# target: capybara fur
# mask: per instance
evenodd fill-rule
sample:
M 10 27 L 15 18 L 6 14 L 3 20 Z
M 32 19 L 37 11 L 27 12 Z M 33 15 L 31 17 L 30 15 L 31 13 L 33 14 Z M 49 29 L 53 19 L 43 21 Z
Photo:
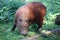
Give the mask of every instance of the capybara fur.
M 60 25 L 60 14 L 58 15 L 57 16 L 55 20 L 55 24 L 57 25 Z
M 28 33 L 29 25 L 32 24 L 37 24 L 38 26 L 37 30 L 38 32 L 40 28 L 42 28 L 43 21 L 44 17 L 46 14 L 46 7 L 42 4 L 38 2 L 33 2 L 29 3 L 17 9 L 19 10 L 16 11 L 15 18 L 15 23 L 12 29 L 13 32 L 14 30 L 17 26 L 20 33 L 21 34 L 27 34 Z

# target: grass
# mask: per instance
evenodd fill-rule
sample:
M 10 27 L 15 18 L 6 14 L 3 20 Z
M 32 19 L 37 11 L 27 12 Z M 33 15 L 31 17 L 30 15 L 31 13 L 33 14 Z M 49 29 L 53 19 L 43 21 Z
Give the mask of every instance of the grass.
M 17 28 L 15 31 L 11 32 L 11 29 L 13 25 L 12 23 L 7 23 L 9 24 L 0 24 L 0 40 L 20 40 L 20 39 L 32 36 L 36 34 L 34 31 L 29 31 L 28 36 L 24 36 L 19 34 L 17 30 Z M 39 40 L 60 40 L 60 35 L 50 34 L 52 35 L 47 35 L 39 37 Z M 49 29 L 59 28 L 59 26 L 54 24 L 55 23 L 51 22 L 47 21 L 48 22 L 44 22 L 42 29 L 48 30 Z M 30 30 L 31 30 L 31 29 L 30 28 Z

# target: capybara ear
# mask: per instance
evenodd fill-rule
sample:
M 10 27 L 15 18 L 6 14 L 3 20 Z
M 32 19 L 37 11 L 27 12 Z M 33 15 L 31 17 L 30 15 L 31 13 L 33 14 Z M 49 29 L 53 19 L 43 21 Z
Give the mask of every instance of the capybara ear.
M 15 20 L 15 22 L 11 31 L 14 31 L 17 25 L 17 20 Z

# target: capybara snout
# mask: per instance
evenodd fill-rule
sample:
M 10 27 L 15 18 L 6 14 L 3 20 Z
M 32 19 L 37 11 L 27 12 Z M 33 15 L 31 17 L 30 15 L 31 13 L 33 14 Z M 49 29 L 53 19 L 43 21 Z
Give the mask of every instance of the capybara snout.
M 13 32 L 16 27 L 17 27 L 20 33 L 23 34 L 27 34 L 29 29 L 29 25 L 32 24 L 37 24 L 38 25 L 37 32 L 41 27 L 42 29 L 43 20 L 46 13 L 46 7 L 42 4 L 38 2 L 33 2 L 29 3 L 19 8 L 16 12 L 15 17 L 15 21 L 14 25 L 12 29 Z

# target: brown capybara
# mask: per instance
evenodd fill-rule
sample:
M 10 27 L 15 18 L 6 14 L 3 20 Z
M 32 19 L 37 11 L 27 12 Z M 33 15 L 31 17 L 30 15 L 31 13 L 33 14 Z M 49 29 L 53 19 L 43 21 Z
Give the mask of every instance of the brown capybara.
M 24 35 L 28 33 L 29 25 L 32 24 L 37 24 L 38 25 L 37 32 L 41 27 L 42 29 L 43 20 L 46 13 L 46 7 L 42 4 L 38 2 L 33 2 L 29 3 L 21 7 L 16 11 L 15 18 L 15 23 L 12 29 L 12 31 L 17 27 L 18 27 L 20 34 L 24 34 Z
M 57 25 L 60 25 L 60 14 L 58 15 L 57 16 L 55 20 L 55 24 Z

